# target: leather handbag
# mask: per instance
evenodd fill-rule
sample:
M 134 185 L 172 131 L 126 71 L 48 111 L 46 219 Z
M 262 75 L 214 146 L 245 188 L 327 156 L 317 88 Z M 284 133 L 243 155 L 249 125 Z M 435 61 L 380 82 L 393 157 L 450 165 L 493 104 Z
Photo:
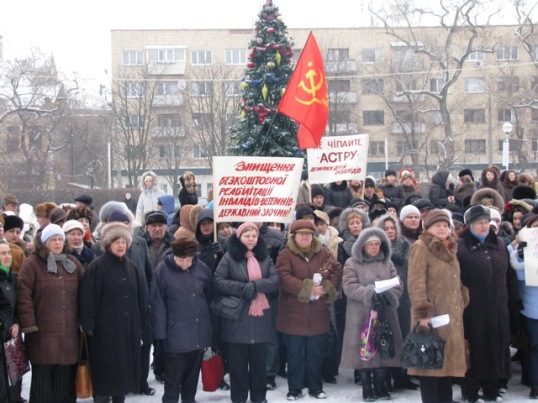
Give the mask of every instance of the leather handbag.
M 201 369 L 203 390 L 210 392 L 216 391 L 222 380 L 224 375 L 224 368 L 221 353 L 215 348 L 210 347 L 205 350 L 203 359 L 201 365 Z
M 93 391 L 90 368 L 89 361 L 87 339 L 85 332 L 80 332 L 80 342 L 79 359 L 77 371 L 76 376 L 76 392 L 77 398 L 84 399 L 92 397 Z
M 406 337 L 402 347 L 401 364 L 403 368 L 436 369 L 441 369 L 444 364 L 444 343 L 429 323 L 429 333 L 417 333 L 418 323 Z
M 211 308 L 214 313 L 220 317 L 233 320 L 237 320 L 240 316 L 246 301 L 246 300 L 240 297 L 225 295 L 217 295 L 211 303 Z

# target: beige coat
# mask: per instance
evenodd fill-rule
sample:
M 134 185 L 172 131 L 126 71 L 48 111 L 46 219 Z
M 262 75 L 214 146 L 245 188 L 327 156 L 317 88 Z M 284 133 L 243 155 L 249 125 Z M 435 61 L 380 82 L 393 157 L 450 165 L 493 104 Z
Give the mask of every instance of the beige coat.
M 463 322 L 463 310 L 468 305 L 469 297 L 467 288 L 462 285 L 460 278 L 460 267 L 456 255 L 457 245 L 451 236 L 449 250 L 442 245 L 440 240 L 429 233 L 425 231 L 411 247 L 409 258 L 408 279 L 408 290 L 411 303 L 411 328 L 413 328 L 419 319 L 424 319 L 443 314 L 448 314 L 450 318 L 450 324 L 435 329 L 445 344 L 444 356 L 445 360 L 443 368 L 438 370 L 409 369 L 407 374 L 416 376 L 451 377 L 464 377 L 467 368 L 465 356 L 465 348 Z

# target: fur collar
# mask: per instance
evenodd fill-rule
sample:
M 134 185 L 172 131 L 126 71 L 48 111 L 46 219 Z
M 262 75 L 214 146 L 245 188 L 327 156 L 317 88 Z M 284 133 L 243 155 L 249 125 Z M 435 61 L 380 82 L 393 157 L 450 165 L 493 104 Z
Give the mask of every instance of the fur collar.
M 245 255 L 248 251 L 245 245 L 238 239 L 235 233 L 228 238 L 227 247 L 227 251 L 231 257 L 234 261 L 241 262 L 245 260 Z M 258 241 L 256 245 L 253 250 L 253 252 L 257 260 L 261 262 L 265 260 L 269 256 L 268 251 L 265 241 L 260 237 L 258 237 Z
M 421 234 L 419 238 L 428 248 L 431 253 L 436 257 L 446 262 L 452 262 L 456 255 L 457 249 L 457 245 L 455 240 L 451 235 L 447 238 L 450 242 L 449 249 L 445 248 L 440 239 L 434 236 L 426 231 Z
M 34 250 L 32 253 L 37 255 L 42 258 L 42 259 L 47 260 L 49 255 L 49 252 L 45 245 L 41 242 L 41 238 L 39 233 L 34 239 Z M 72 249 L 68 244 L 68 243 L 64 241 L 64 247 L 62 253 L 68 255 L 72 254 L 73 250 Z

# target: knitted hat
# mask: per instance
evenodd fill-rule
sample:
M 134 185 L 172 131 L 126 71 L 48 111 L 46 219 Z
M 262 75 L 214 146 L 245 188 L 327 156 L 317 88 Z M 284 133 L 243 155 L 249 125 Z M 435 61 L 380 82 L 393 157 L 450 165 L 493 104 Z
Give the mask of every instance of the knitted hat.
M 364 187 L 374 187 L 375 189 L 375 181 L 374 179 L 370 177 L 366 177 L 364 184 Z
M 316 216 L 317 217 L 316 221 L 316 223 L 318 219 L 322 221 L 327 225 L 329 225 L 330 221 L 329 216 L 328 214 L 320 210 L 315 210 L 314 213 Z
M 84 235 L 85 229 L 84 231 L 84 226 L 77 220 L 68 220 L 63 224 L 62 228 L 65 234 L 75 229 L 76 229 L 80 230 Z
M 179 238 L 181 239 L 174 240 L 171 245 L 173 254 L 175 256 L 182 258 L 195 256 L 198 251 L 198 243 L 196 240 L 185 238 Z
M 251 228 L 254 229 L 259 235 L 259 229 L 257 225 L 255 223 L 251 222 L 246 222 L 242 224 L 237 228 L 236 233 L 237 238 L 240 238 L 243 232 L 247 229 Z
M 147 225 L 156 224 L 167 224 L 167 216 L 165 213 L 158 211 L 154 211 L 146 216 L 145 224 Z
M 15 195 L 11 194 L 6 194 L 3 199 L 3 205 L 11 204 L 18 205 L 20 204 L 19 201 Z
M 385 177 L 387 177 L 391 175 L 396 176 L 396 174 L 395 170 L 391 169 L 387 169 L 385 172 Z
M 413 205 L 418 208 L 417 209 L 421 210 L 426 208 L 433 209 L 434 207 L 430 200 L 426 198 L 421 198 L 412 202 L 412 206 Z
M 484 206 L 480 205 L 473 205 L 466 210 L 464 214 L 464 221 L 466 225 L 470 225 L 474 222 L 481 218 L 487 218 L 489 221 L 491 217 L 490 209 Z
M 441 221 L 446 221 L 451 227 L 452 223 L 450 214 L 447 210 L 443 209 L 433 209 L 426 214 L 423 219 L 423 226 L 424 230 L 428 230 L 434 223 Z
M 381 238 L 378 236 L 374 234 L 372 234 L 364 241 L 364 245 L 372 241 L 376 241 L 380 243 L 381 243 Z
M 110 214 L 112 210 L 117 209 L 121 211 L 126 212 L 128 209 L 125 203 L 121 202 L 113 201 L 109 201 L 102 206 L 99 212 L 99 217 L 100 221 L 105 222 L 107 222 Z
M 311 195 L 312 199 L 317 196 L 321 196 L 325 197 L 325 193 L 322 186 L 315 184 L 311 186 Z
M 496 208 L 491 208 L 490 206 L 490 217 L 493 221 L 493 219 L 499 219 L 497 220 L 502 221 L 501 214 Z
M 309 214 L 314 215 L 314 209 L 308 206 L 299 206 L 296 211 L 295 216 L 297 220 L 302 219 L 305 215 Z
M 36 217 L 49 218 L 51 213 L 54 208 L 58 207 L 55 203 L 51 202 L 45 202 L 40 204 L 36 205 L 35 209 L 35 213 Z
M 464 221 L 464 217 L 462 213 L 457 212 L 453 212 L 452 215 L 452 219 L 453 223 L 455 221 L 461 222 L 463 225 Z
M 74 199 L 75 202 L 79 202 L 84 204 L 88 206 L 91 206 L 93 201 L 92 197 L 90 195 L 86 194 L 81 194 Z
M 354 199 L 350 202 L 349 207 L 357 207 L 360 205 L 362 205 L 368 207 L 369 205 L 369 203 L 363 199 L 359 198 L 355 198 L 357 199 Z
M 93 211 L 88 207 L 83 206 L 85 207 L 81 207 L 70 209 L 67 214 L 67 220 L 78 220 L 82 218 L 86 218 L 89 222 L 91 224 L 93 220 Z
M 113 209 L 108 216 L 108 218 L 107 222 L 130 222 L 130 220 L 127 214 L 121 210 L 117 209 Z
M 60 207 L 56 207 L 51 211 L 50 216 L 50 222 L 56 224 L 62 223 L 65 222 L 67 215 L 64 209 Z
M 52 237 L 57 235 L 59 236 L 64 240 L 65 240 L 65 236 L 64 232 L 60 226 L 56 224 L 48 224 L 42 231 L 40 236 L 42 244 L 46 244 L 47 241 Z
M 24 223 L 22 219 L 19 217 L 15 215 L 4 215 L 4 231 L 8 231 L 15 228 L 19 228 L 22 231 L 24 227 Z
M 129 248 L 132 241 L 132 236 L 126 224 L 119 222 L 112 222 L 104 225 L 101 229 L 101 247 L 104 252 L 107 249 L 109 245 L 119 238 L 124 238 L 127 242 Z
M 314 233 L 315 233 L 315 228 L 313 223 L 309 220 L 304 220 L 300 219 L 295 221 L 291 224 L 290 231 L 292 234 L 296 232 L 303 231 L 308 231 Z
M 407 216 L 411 214 L 415 214 L 419 216 L 420 218 L 420 212 L 418 208 L 416 206 L 412 205 L 406 205 L 401 209 L 399 217 L 400 221 L 403 221 Z

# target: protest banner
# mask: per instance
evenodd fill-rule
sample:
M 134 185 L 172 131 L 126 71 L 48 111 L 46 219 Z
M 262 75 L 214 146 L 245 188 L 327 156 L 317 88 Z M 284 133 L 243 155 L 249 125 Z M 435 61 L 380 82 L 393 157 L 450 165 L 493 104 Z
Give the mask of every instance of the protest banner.
M 368 134 L 361 134 L 359 135 L 339 136 L 329 137 L 325 136 L 321 140 L 319 147 L 315 148 L 310 148 L 307 150 L 309 182 L 313 183 L 329 183 L 341 180 L 364 180 L 366 175 L 369 138 Z
M 538 228 L 522 228 L 518 233 L 519 239 L 523 242 L 527 242 L 527 245 L 524 249 L 524 260 L 525 280 L 526 286 L 538 286 Z
M 244 157 L 224 157 L 213 157 L 213 166 L 214 222 L 274 222 L 289 223 L 293 220 L 304 158 Z

